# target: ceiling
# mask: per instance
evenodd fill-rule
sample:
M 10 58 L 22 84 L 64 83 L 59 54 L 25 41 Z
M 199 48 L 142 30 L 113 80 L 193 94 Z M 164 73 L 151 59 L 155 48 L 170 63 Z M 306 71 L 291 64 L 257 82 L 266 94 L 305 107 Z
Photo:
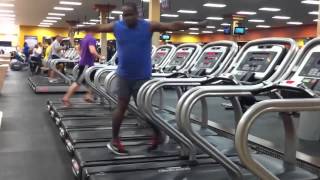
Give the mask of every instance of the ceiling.
M 211 26 L 216 26 L 216 29 L 209 29 L 215 32 L 217 29 L 224 28 L 220 25 L 223 23 L 231 23 L 231 19 L 225 18 L 239 11 L 254 11 L 258 13 L 255 15 L 247 16 L 247 19 L 262 19 L 266 21 L 263 23 L 252 23 L 245 20 L 242 25 L 248 27 L 249 29 L 256 28 L 256 25 L 270 25 L 271 27 L 288 26 L 287 21 L 298 21 L 304 24 L 311 24 L 316 22 L 312 21 L 317 18 L 317 16 L 307 14 L 311 11 L 317 11 L 318 5 L 302 4 L 300 0 L 187 0 L 171 0 L 171 8 L 162 12 L 162 13 L 173 14 L 179 14 L 178 18 L 161 17 L 161 21 L 164 22 L 179 20 L 184 21 L 199 21 L 205 19 L 210 16 L 226 17 L 222 20 L 218 21 L 209 21 Z M 52 8 L 58 5 L 60 0 L 0 0 L 0 2 L 7 1 L 14 1 L 15 6 L 14 10 L 16 14 L 16 23 L 23 25 L 37 25 L 48 16 L 48 12 L 60 12 Z M 119 10 L 123 0 L 67 0 L 70 1 L 82 1 L 82 6 L 71 6 L 76 10 L 72 11 L 60 11 L 67 15 L 52 26 L 58 27 L 66 27 L 65 20 L 89 21 L 91 19 L 96 19 L 99 17 L 98 13 L 93 8 L 94 4 L 103 4 L 110 3 L 116 5 Z M 219 3 L 226 4 L 226 7 L 222 8 L 215 8 L 205 7 L 202 5 L 209 2 L 212 3 Z M 274 12 L 258 11 L 262 7 L 272 7 L 282 9 L 278 12 Z M 181 9 L 192 10 L 196 10 L 199 12 L 195 14 L 183 14 L 176 12 Z M 281 20 L 271 18 L 276 15 L 289 16 L 291 20 Z M 148 4 L 150 3 L 144 2 L 144 13 L 145 19 L 148 15 Z M 117 19 L 119 15 L 112 14 Z M 132 1 L 139 2 L 139 0 L 130 0 Z

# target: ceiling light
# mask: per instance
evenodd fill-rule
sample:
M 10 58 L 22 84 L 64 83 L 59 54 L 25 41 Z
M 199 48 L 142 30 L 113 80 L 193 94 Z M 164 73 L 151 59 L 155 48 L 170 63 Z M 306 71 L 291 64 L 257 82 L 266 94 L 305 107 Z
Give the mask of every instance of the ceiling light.
M 242 15 L 255 15 L 258 13 L 251 11 L 238 11 L 237 14 Z
M 199 28 L 189 28 L 189 30 L 199 30 Z
M 0 17 L 15 17 L 15 14 L 0 14 Z
M 197 32 L 191 32 L 188 34 L 193 35 L 199 35 L 199 33 Z
M 300 3 L 308 4 L 319 5 L 320 3 L 320 1 L 318 0 L 304 0 Z
M 217 32 L 224 32 L 224 29 L 218 29 Z
M 160 16 L 165 17 L 175 17 L 175 18 L 180 16 L 176 14 L 163 14 Z
M 0 13 L 14 13 L 14 11 L 12 10 L 6 10 L 0 9 Z
M 83 22 L 84 25 L 96 25 L 96 23 L 92 22 Z
M 231 24 L 227 23 L 222 23 L 221 26 L 231 26 Z
M 191 14 L 195 14 L 198 12 L 194 10 L 179 10 L 176 12 L 181 13 Z
M 198 24 L 198 22 L 192 21 L 184 21 L 185 24 Z
M 265 22 L 265 20 L 259 19 L 251 19 L 247 21 L 251 22 L 260 23 Z
M 300 22 L 287 22 L 287 24 L 292 25 L 302 25 L 304 23 Z
M 55 23 L 58 21 L 56 20 L 51 20 L 45 19 L 41 22 L 46 22 Z
M 40 25 L 53 25 L 53 23 L 43 22 L 41 22 Z
M 264 7 L 263 8 L 259 8 L 260 11 L 264 11 L 277 12 L 282 10 L 278 8 Z
M 223 18 L 221 17 L 208 17 L 205 19 L 210 20 L 223 20 Z
M 114 14 L 118 14 L 122 15 L 124 13 L 121 11 L 112 11 L 110 12 Z
M 110 16 L 106 18 L 108 19 L 112 19 L 112 20 L 116 18 L 111 16 Z
M 48 13 L 48 15 L 53 16 L 65 16 L 65 14 L 61 13 Z
M 0 21 L 15 21 L 15 18 L 13 17 L 0 17 Z
M 149 2 L 149 0 L 141 0 L 144 2 Z
M 59 4 L 68 5 L 72 5 L 79 6 L 83 4 L 81 2 L 67 1 L 60 1 Z
M 75 8 L 65 7 L 54 7 L 54 10 L 58 10 L 67 11 L 73 11 L 74 9 Z
M 211 29 L 215 29 L 217 27 L 213 26 L 206 26 L 206 28 Z
M 45 25 L 39 24 L 38 27 L 50 27 L 50 25 Z
M 46 17 L 46 19 L 60 20 L 63 18 L 60 17 Z
M 89 21 L 94 22 L 100 22 L 100 20 L 96 19 L 92 19 Z
M 320 13 L 317 11 L 312 11 L 307 14 L 314 15 L 318 15 Z
M 260 28 L 270 28 L 272 26 L 266 25 L 258 25 L 255 27 Z
M 82 24 L 79 24 L 75 26 L 80 27 L 86 26 Z
M 210 7 L 221 8 L 226 7 L 226 4 L 222 4 L 212 3 L 207 3 L 202 5 L 206 7 Z
M 209 34 L 209 33 L 213 33 L 213 31 L 202 31 L 202 33 Z
M 315 19 L 312 21 L 317 22 L 319 22 L 320 20 L 319 19 Z
M 0 7 L 14 7 L 14 4 L 4 3 L 0 3 Z
M 271 18 L 276 19 L 286 20 L 291 19 L 291 17 L 285 16 L 274 16 Z
M 179 31 L 184 32 L 186 30 L 181 30 Z
M 166 33 L 170 34 L 174 33 L 172 31 L 167 31 Z

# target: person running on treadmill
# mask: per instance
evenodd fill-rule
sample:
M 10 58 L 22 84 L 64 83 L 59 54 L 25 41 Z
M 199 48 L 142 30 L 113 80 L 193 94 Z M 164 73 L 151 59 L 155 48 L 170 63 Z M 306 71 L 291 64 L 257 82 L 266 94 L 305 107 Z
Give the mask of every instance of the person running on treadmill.
M 81 84 L 85 82 L 84 79 L 84 74 L 86 70 L 87 69 L 92 66 L 93 66 L 96 58 L 101 59 L 105 58 L 98 54 L 98 53 L 96 49 L 96 40 L 94 37 L 92 32 L 88 31 L 85 37 L 81 40 L 80 45 L 80 55 L 81 57 L 79 63 L 79 71 L 78 76 L 76 80 L 69 88 L 62 100 L 63 102 L 66 106 L 70 106 L 71 105 L 70 101 L 70 97 L 80 88 Z M 84 100 L 88 102 L 93 102 L 92 93 L 90 89 L 87 89 L 87 92 L 85 96 L 84 95 Z
M 62 38 L 60 35 L 57 35 L 56 38 L 51 45 L 51 59 L 60 59 L 62 55 L 61 56 L 61 51 L 65 49 L 65 48 L 61 46 Z M 53 70 L 50 70 L 49 75 L 49 82 L 52 83 L 57 82 L 57 79 L 55 79 L 56 74 L 55 73 Z M 63 63 L 59 63 L 56 65 L 58 70 L 64 73 L 64 67 Z
M 128 152 L 121 142 L 119 135 L 120 128 L 130 101 L 132 95 L 135 101 L 140 87 L 151 78 L 152 68 L 151 52 L 152 48 L 152 38 L 153 32 L 175 31 L 187 29 L 193 27 L 204 27 L 208 24 L 207 21 L 203 21 L 198 24 L 185 24 L 181 22 L 164 23 L 158 22 L 149 22 L 139 18 L 138 11 L 136 4 L 131 2 L 129 2 L 124 4 L 122 8 L 123 14 L 123 20 L 118 21 L 107 24 L 89 26 L 74 28 L 78 31 L 83 30 L 90 30 L 96 32 L 112 32 L 115 34 L 118 53 L 118 67 L 116 71 L 117 79 L 117 88 L 118 102 L 117 107 L 113 114 L 112 129 L 113 138 L 107 147 L 114 153 L 120 155 L 127 155 Z M 154 131 L 154 135 L 152 138 L 152 143 L 148 150 L 155 150 L 163 141 L 160 130 L 152 124 L 150 124 Z

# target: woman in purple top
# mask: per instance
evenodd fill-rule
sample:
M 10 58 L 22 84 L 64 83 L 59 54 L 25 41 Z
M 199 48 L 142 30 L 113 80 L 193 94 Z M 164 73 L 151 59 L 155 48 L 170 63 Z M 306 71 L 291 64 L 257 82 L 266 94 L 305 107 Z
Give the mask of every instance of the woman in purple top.
M 96 49 L 96 40 L 93 36 L 93 32 L 87 32 L 86 36 L 81 40 L 80 45 L 80 55 L 81 57 L 79 63 L 79 72 L 76 80 L 69 88 L 62 100 L 63 102 L 66 106 L 70 106 L 71 105 L 70 101 L 70 97 L 80 88 L 81 84 L 85 83 L 84 78 L 84 72 L 90 67 L 94 65 L 95 58 L 102 59 L 102 58 L 98 53 Z M 85 95 L 84 100 L 88 102 L 92 102 L 92 95 L 91 91 L 87 88 L 87 92 Z

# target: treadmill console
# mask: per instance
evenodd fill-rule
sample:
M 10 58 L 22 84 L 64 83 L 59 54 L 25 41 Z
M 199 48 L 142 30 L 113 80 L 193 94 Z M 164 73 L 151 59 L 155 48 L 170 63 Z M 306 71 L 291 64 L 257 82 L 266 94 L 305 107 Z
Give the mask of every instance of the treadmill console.
M 185 47 L 183 48 L 182 48 L 178 50 L 177 51 L 172 59 L 168 65 L 169 66 L 182 66 L 192 55 L 195 49 L 194 47 Z
M 155 53 L 155 54 L 152 59 L 153 61 L 153 65 L 160 65 L 166 58 L 170 52 L 171 48 L 165 47 L 158 49 Z
M 243 56 L 240 59 L 232 73 L 235 76 L 237 80 L 249 82 L 254 82 L 260 80 L 267 79 L 272 73 L 281 60 L 282 56 L 285 51 L 285 47 L 282 45 L 256 45 L 258 46 L 253 46 L 247 49 Z
M 309 77 L 320 78 L 320 52 L 313 52 L 310 57 L 308 61 L 303 68 L 299 75 L 300 76 Z

